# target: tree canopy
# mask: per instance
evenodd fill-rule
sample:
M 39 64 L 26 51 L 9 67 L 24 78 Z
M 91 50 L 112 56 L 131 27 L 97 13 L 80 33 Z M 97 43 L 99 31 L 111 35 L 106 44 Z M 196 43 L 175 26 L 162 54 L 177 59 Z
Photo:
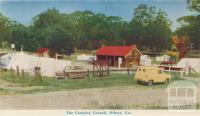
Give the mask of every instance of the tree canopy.
M 167 18 L 167 14 L 163 11 L 162 10 L 158 10 L 154 7 L 149 7 L 143 3 L 136 8 L 134 9 L 133 16 L 134 16 L 131 22 L 130 21 L 130 26 L 133 36 L 134 37 L 129 39 L 136 39 L 134 40 L 137 44 L 145 49 L 158 50 L 167 49 L 170 45 L 170 39 L 172 31 L 171 30 L 171 21 Z
M 200 12 L 200 1 L 198 0 L 187 0 L 188 8 L 189 10 L 194 11 Z
M 188 9 L 193 12 L 195 12 L 198 14 L 186 16 L 181 17 L 177 20 L 181 25 L 179 28 L 178 27 L 174 33 L 179 36 L 188 36 L 190 39 L 190 41 L 192 45 L 193 49 L 199 49 L 200 43 L 200 1 L 198 0 L 187 0 L 188 5 Z
M 11 23 L 10 19 L 4 16 L 0 13 L 0 44 L 1 42 L 0 47 L 4 47 L 3 48 L 7 46 L 7 45 L 10 41 L 11 37 Z
M 43 12 L 34 17 L 31 25 L 25 26 L 22 24 L 12 21 L 8 18 L 0 14 L 0 48 L 15 42 L 17 50 L 20 50 L 22 44 L 25 51 L 34 51 L 39 48 L 43 47 L 47 47 L 53 52 L 57 52 L 61 54 L 69 55 L 73 53 L 75 48 L 80 49 L 89 50 L 93 50 L 98 48 L 103 45 L 127 45 L 136 44 L 140 49 L 147 50 L 155 50 L 159 51 L 168 49 L 171 45 L 171 38 L 172 34 L 171 27 L 172 24 L 167 15 L 167 13 L 162 10 L 144 4 L 140 4 L 137 8 L 133 9 L 133 16 L 132 20 L 128 22 L 117 16 L 108 16 L 102 13 L 95 13 L 89 10 L 83 11 L 76 11 L 70 14 L 64 13 L 60 13 L 57 9 L 53 8 Z M 188 34 L 193 42 L 199 41 L 199 15 L 197 16 L 189 16 L 183 17 L 178 20 L 182 26 L 176 30 L 174 34 L 181 35 Z M 198 6 L 199 2 L 194 2 L 196 0 L 188 0 L 188 8 L 196 11 L 194 12 L 199 12 L 197 7 L 194 8 L 194 3 Z

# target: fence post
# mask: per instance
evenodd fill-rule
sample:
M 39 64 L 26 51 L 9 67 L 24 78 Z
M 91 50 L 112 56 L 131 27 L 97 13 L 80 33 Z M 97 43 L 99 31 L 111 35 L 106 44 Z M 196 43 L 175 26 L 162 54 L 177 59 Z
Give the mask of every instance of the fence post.
M 191 69 L 192 69 L 190 65 L 189 67 L 189 76 L 191 73 Z
M 181 73 L 181 77 L 183 77 L 183 74 L 184 70 L 180 70 L 182 71 L 179 73 Z
M 41 71 L 40 67 L 35 67 L 35 77 L 37 81 L 39 78 L 39 81 L 42 81 L 41 75 Z
M 21 75 L 19 73 L 19 67 L 17 65 L 17 76 Z
M 103 62 L 102 60 L 101 67 L 101 75 L 103 78 L 104 74 L 103 63 Z
M 101 69 L 102 77 L 104 76 L 103 64 L 103 60 L 102 63 Z
M 130 73 L 129 66 L 128 64 L 127 70 L 128 76 Z
M 94 61 L 93 62 L 93 78 L 95 76 L 95 72 Z
M 87 71 L 88 75 L 89 78 L 90 72 L 89 68 Z
M 101 60 L 99 66 L 100 64 L 100 67 L 99 74 L 101 78 Z
M 108 66 L 107 70 L 108 72 L 107 71 L 109 77 L 110 74 L 109 63 L 107 64 Z
M 171 73 L 171 67 L 169 65 L 169 69 L 168 70 L 170 75 Z
M 66 78 L 65 69 L 63 71 L 63 77 Z

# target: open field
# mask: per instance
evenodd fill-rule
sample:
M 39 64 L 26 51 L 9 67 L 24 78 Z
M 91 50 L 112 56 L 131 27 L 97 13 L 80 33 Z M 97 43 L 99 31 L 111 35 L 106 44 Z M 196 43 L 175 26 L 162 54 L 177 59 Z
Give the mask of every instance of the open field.
M 133 80 L 134 74 L 129 75 L 125 74 L 112 74 L 109 76 L 101 78 L 97 77 L 94 77 L 90 76 L 89 78 L 79 79 L 68 79 L 70 80 L 64 79 L 57 79 L 53 78 L 43 77 L 41 81 L 34 79 L 34 77 L 28 75 L 24 77 L 17 77 L 14 73 L 8 72 L 2 72 L 0 78 L 0 87 L 5 90 L 4 93 L 9 92 L 7 93 L 12 93 L 16 94 L 25 93 L 45 92 L 51 91 L 79 89 L 96 88 L 101 88 L 130 86 L 138 88 L 149 88 L 149 87 L 141 85 L 137 85 L 135 81 Z M 151 88 L 164 88 L 167 86 L 165 85 L 159 85 L 150 87 Z
M 94 78 L 90 77 L 85 79 L 67 80 L 60 80 L 49 78 L 44 78 L 42 82 L 35 80 L 29 76 L 23 77 L 16 77 L 13 73 L 7 72 L 2 72 L 0 79 L 0 108 L 3 109 L 78 109 L 87 109 L 85 108 L 94 109 L 167 109 L 167 93 L 166 91 L 167 85 L 159 84 L 149 87 L 150 86 L 138 85 L 133 79 L 134 75 L 120 74 L 113 74 L 109 77 L 99 78 Z M 200 78 L 182 78 L 184 79 L 193 81 L 198 84 L 200 90 Z M 180 80 L 180 77 L 175 77 L 174 80 Z M 200 104 L 200 99 L 197 100 Z M 200 98 L 200 96 L 198 93 L 198 98 Z

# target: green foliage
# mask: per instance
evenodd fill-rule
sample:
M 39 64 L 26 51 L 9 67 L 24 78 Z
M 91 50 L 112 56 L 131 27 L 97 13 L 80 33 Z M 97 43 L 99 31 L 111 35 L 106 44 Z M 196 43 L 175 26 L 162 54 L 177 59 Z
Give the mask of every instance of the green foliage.
M 8 44 L 15 43 L 17 50 L 20 50 L 22 44 L 25 51 L 34 51 L 41 47 L 48 47 L 51 53 L 57 52 L 62 54 L 71 55 L 74 51 L 75 48 L 86 50 L 93 50 L 98 48 L 103 45 L 128 45 L 137 44 L 141 48 L 153 50 L 160 50 L 166 49 L 170 47 L 171 28 L 171 23 L 167 16 L 165 12 L 158 10 L 154 7 L 150 7 L 141 3 L 134 11 L 132 21 L 128 22 L 124 21 L 121 17 L 113 16 L 107 16 L 101 13 L 94 13 L 88 10 L 84 11 L 77 11 L 70 14 L 65 13 L 61 13 L 54 8 L 43 12 L 34 17 L 31 25 L 25 26 L 16 22 L 13 22 L 8 19 L 0 14 L 0 32 L 4 34 L 0 36 L 0 42 L 7 41 Z
M 193 45 L 193 49 L 199 49 L 200 47 L 199 48 L 200 44 L 200 37 L 199 39 L 200 35 L 200 15 L 198 16 L 188 16 L 182 17 L 178 20 L 181 24 L 181 27 L 176 29 L 175 34 L 176 34 L 180 36 L 189 36 L 190 40 L 190 41 Z
M 193 11 L 200 12 L 200 1 L 198 0 L 187 0 L 188 8 L 189 10 Z
M 13 23 L 12 26 L 12 38 L 10 42 L 10 43 L 14 43 L 16 47 L 16 50 L 20 50 L 23 44 L 23 49 L 26 51 L 34 51 L 36 47 L 36 42 L 33 37 L 34 35 L 33 31 L 32 31 L 31 27 L 25 27 L 24 25 L 17 23 Z
M 2 42 L 8 41 L 9 43 L 11 36 L 11 21 L 9 20 L 10 19 L 4 16 L 0 13 L 0 47 L 2 47 Z
M 188 4 L 188 8 L 193 11 L 197 11 L 197 14 L 193 15 L 180 17 L 177 21 L 181 24 L 181 27 L 177 28 L 175 32 L 173 33 L 179 36 L 188 36 L 190 39 L 191 44 L 192 42 L 193 48 L 191 49 L 199 49 L 200 43 L 200 13 L 199 15 L 200 9 L 200 1 L 198 0 L 189 0 L 187 2 Z
M 143 4 L 141 4 L 135 9 L 133 14 L 134 16 L 131 22 L 130 21 L 131 34 L 133 34 L 133 38 L 134 37 L 132 41 L 134 41 L 140 46 L 144 47 L 144 49 L 159 50 L 166 49 L 170 47 L 171 29 L 171 21 L 167 18 L 167 14 L 163 11 L 162 10 L 158 10 L 154 7 L 148 7 L 147 5 Z M 131 42 L 131 40 L 128 41 Z
M 49 10 L 40 14 L 35 17 L 34 18 L 33 25 L 34 33 L 38 36 L 35 36 L 35 38 L 37 42 L 37 47 L 47 47 L 49 48 L 51 52 L 56 53 L 57 51 L 57 53 L 69 55 L 73 53 L 74 51 L 74 40 L 71 30 L 70 31 L 71 25 L 65 20 L 68 20 L 66 16 L 63 14 L 59 13 L 59 11 L 55 9 L 49 9 Z
M 52 37 L 47 39 L 49 40 L 46 42 L 46 46 L 51 49 L 49 50 L 52 52 L 56 52 L 60 54 L 64 54 L 69 55 L 74 52 L 74 46 L 75 48 L 74 43 L 75 43 L 71 35 L 68 33 L 62 28 L 55 28 L 52 32 L 50 36 Z
M 7 41 L 3 41 L 2 44 L 2 48 L 4 49 L 8 49 L 9 47 L 9 45 Z
M 73 34 L 75 35 L 77 43 L 77 47 L 80 49 L 95 49 L 105 44 L 110 45 L 115 44 L 119 44 L 121 38 L 123 38 L 120 34 L 121 31 L 125 22 L 119 17 L 113 16 L 107 16 L 101 13 L 95 14 L 93 12 L 89 11 L 85 11 L 81 12 L 82 11 L 78 11 L 69 15 L 69 16 L 71 20 L 70 20 L 73 26 Z

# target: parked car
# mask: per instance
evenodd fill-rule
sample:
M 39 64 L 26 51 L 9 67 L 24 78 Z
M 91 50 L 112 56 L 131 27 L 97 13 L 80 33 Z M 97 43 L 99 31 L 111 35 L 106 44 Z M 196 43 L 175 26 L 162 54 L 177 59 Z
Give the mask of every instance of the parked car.
M 66 78 L 71 79 L 80 78 L 84 78 L 89 76 L 89 71 L 88 70 L 84 70 L 83 67 L 79 66 L 68 66 L 62 71 L 60 71 L 56 72 L 56 78 Z
M 179 71 L 183 70 L 183 68 L 177 67 L 175 62 L 168 62 L 164 61 L 163 63 L 162 61 L 159 67 L 159 68 L 163 68 L 164 70 L 168 70 Z
M 168 84 L 169 83 L 171 79 L 171 75 L 170 74 L 166 74 L 160 69 L 162 68 L 154 67 L 145 66 L 141 66 L 139 67 L 138 67 L 134 78 L 137 82 L 138 83 L 144 83 L 148 85 L 148 86 L 152 86 L 155 83 L 164 83 Z

